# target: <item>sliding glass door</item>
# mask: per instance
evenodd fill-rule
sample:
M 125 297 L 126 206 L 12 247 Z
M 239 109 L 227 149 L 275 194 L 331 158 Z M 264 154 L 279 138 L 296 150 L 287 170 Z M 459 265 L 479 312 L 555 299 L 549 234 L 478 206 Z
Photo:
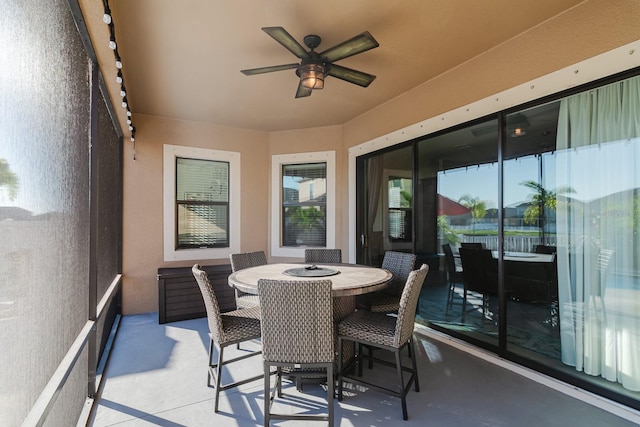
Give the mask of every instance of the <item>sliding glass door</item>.
M 431 285 L 424 290 L 420 303 L 419 315 L 424 320 L 445 330 L 454 332 L 482 345 L 497 346 L 499 315 L 497 272 L 487 275 L 484 271 L 497 266 L 491 258 L 491 249 L 497 249 L 498 235 L 497 209 L 498 205 L 498 131 L 497 120 L 489 120 L 432 136 L 417 141 L 418 165 L 418 180 L 424 188 L 433 189 L 420 194 L 429 197 L 433 209 L 416 212 L 418 226 L 416 239 L 423 248 L 431 248 L 438 256 L 438 264 L 430 266 Z M 460 248 L 475 245 L 486 250 L 466 253 Z M 453 265 L 457 273 L 449 274 L 447 265 Z M 488 255 L 488 266 L 480 261 Z M 430 203 L 415 200 L 421 207 Z M 445 259 L 451 252 L 451 260 Z
M 542 361 L 547 364 L 557 362 L 560 352 L 558 305 L 557 244 L 556 209 L 572 188 L 558 186 L 556 175 L 556 137 L 559 100 L 543 105 L 506 115 L 503 173 L 503 202 L 504 206 L 503 229 L 504 235 L 503 278 L 505 302 L 506 344 L 507 350 L 526 358 Z
M 423 137 L 358 159 L 358 234 L 361 238 L 357 261 L 378 266 L 386 249 L 412 252 L 431 269 L 421 295 L 416 320 L 525 365 L 640 409 L 640 188 L 640 75 L 519 109 L 498 113 L 492 117 Z

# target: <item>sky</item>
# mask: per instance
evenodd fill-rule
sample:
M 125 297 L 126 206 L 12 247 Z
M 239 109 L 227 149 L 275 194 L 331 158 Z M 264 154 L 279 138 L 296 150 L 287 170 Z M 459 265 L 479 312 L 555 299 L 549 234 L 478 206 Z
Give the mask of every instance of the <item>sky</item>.
M 571 187 L 575 192 L 569 194 L 570 197 L 586 202 L 627 190 L 640 188 L 640 138 L 624 140 L 586 146 L 544 154 L 542 158 L 543 166 L 543 178 L 541 183 L 544 188 L 554 191 L 561 187 Z M 438 174 L 438 193 L 455 201 L 466 194 L 487 202 L 487 207 L 497 207 L 498 193 L 497 183 L 498 179 L 498 164 L 493 164 L 451 170 Z M 534 155 L 505 162 L 504 175 L 504 206 L 511 206 L 517 203 L 529 200 L 534 193 L 520 183 L 529 180 L 539 182 L 539 158 Z

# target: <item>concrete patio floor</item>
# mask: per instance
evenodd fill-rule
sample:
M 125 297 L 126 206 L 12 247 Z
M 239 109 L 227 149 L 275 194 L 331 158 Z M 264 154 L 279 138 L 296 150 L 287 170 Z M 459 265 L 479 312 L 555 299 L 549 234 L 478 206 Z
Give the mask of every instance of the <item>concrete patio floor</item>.
M 527 377 L 527 370 L 470 347 L 464 352 L 465 345 L 418 326 L 420 393 L 410 390 L 408 397 L 409 420 L 403 422 L 399 399 L 375 390 L 347 385 L 343 401 L 335 403 L 335 425 L 340 426 L 560 426 L 630 426 L 640 424 L 640 414 L 607 401 L 599 407 L 573 397 L 569 385 L 563 392 L 543 384 L 555 384 L 554 380 L 535 381 Z M 263 426 L 263 383 L 259 380 L 220 393 L 220 413 L 213 413 L 214 390 L 206 385 L 208 330 L 206 319 L 196 319 L 159 325 L 156 313 L 122 317 L 90 423 L 94 427 L 119 426 Z M 320 413 L 326 412 L 326 391 L 321 385 L 306 385 L 300 394 L 294 386 L 286 384 L 285 395 L 276 408 L 282 411 Z M 259 373 L 262 368 L 260 356 L 230 366 L 231 375 L 238 378 Z M 271 423 L 280 426 L 326 425 L 318 422 L 287 421 Z M 364 373 L 385 381 L 385 367 Z M 577 393 L 598 402 L 602 400 L 581 391 Z M 254 344 L 245 344 L 240 351 L 247 351 Z

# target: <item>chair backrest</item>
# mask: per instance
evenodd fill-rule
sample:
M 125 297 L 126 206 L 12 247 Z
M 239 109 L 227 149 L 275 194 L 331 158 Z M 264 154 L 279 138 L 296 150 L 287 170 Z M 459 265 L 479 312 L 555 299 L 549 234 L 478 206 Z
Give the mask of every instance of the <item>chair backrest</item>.
M 199 264 L 195 264 L 192 268 L 192 272 L 201 291 L 205 305 L 210 333 L 215 341 L 220 343 L 223 338 L 222 318 L 220 312 L 219 305 L 212 286 L 209 280 L 208 275 L 204 270 L 202 270 Z
M 456 275 L 455 259 L 450 244 L 442 244 L 442 248 L 445 255 L 445 259 L 449 280 L 453 281 Z
M 251 267 L 253 267 L 267 264 L 266 255 L 264 251 L 257 251 L 253 252 L 230 254 L 230 260 L 233 273 L 234 272 Z
M 398 252 L 394 251 L 386 251 L 381 268 L 388 269 L 393 275 L 392 281 L 387 288 L 385 288 L 384 292 L 399 296 L 402 294 L 407 279 L 410 273 L 414 268 L 416 259 L 416 255 L 411 253 Z
M 405 343 L 411 336 L 413 332 L 417 305 L 421 289 L 427 275 L 429 268 L 427 264 L 422 264 L 420 269 L 411 271 L 408 276 L 401 296 L 396 324 L 394 339 L 394 344 L 399 346 Z
M 607 269 L 614 254 L 614 250 L 608 249 L 601 249 L 598 255 L 597 261 L 596 262 L 598 272 L 605 272 Z
M 306 281 L 261 279 L 257 282 L 261 308 L 262 348 L 264 360 L 271 362 L 290 363 L 326 363 L 334 361 L 334 346 L 333 317 L 331 291 L 332 282 L 328 280 L 314 280 Z
M 534 245 L 533 251 L 534 253 L 543 254 L 553 254 L 557 253 L 557 249 L 556 246 L 540 245 Z
M 498 262 L 497 258 L 494 258 L 490 249 L 483 249 L 479 252 L 481 252 L 480 257 L 484 272 L 485 276 L 485 293 L 492 295 L 498 295 Z
M 475 249 L 462 246 L 459 250 L 463 271 L 462 273 L 465 284 L 467 290 L 484 293 L 487 291 L 487 281 L 483 259 L 483 251 L 489 251 L 485 249 Z M 488 255 L 491 256 L 490 250 Z
M 342 263 L 341 249 L 334 249 L 317 248 L 313 249 L 305 249 L 305 263 Z
M 504 260 L 504 282 L 505 290 L 509 296 L 525 301 L 535 302 L 549 304 L 555 301 L 555 297 L 557 294 L 557 272 L 554 253 L 552 262 L 532 262 L 509 260 Z
M 462 244 L 461 242 L 461 247 L 474 249 L 486 249 L 486 247 L 484 243 L 472 242 L 463 242 Z

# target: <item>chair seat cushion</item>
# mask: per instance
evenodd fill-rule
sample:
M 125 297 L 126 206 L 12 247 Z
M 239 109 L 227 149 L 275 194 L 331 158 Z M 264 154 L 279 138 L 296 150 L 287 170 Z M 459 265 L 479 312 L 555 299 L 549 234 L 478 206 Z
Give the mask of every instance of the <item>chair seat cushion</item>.
M 349 316 L 338 325 L 338 335 L 356 339 L 386 346 L 397 347 L 399 346 L 394 342 L 396 323 L 397 318 L 383 313 L 373 312 L 366 310 L 360 310 Z
M 260 323 L 261 311 L 259 307 L 250 307 L 247 308 L 221 313 L 222 323 L 222 327 L 224 336 L 220 340 L 220 345 L 236 341 L 242 341 L 261 337 L 261 327 Z

